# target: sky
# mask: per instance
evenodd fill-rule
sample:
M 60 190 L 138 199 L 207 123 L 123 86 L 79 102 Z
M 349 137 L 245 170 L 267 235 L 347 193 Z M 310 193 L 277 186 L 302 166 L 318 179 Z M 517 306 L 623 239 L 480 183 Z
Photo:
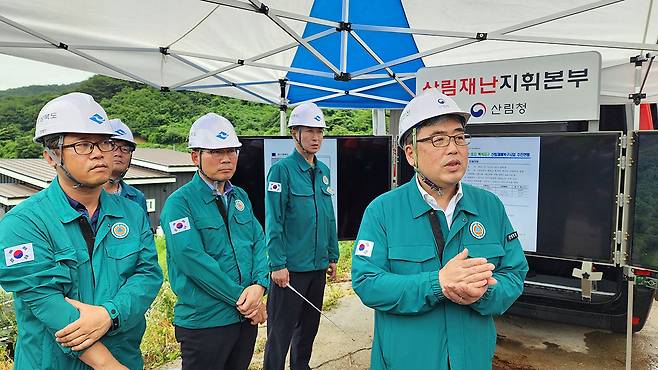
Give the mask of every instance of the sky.
M 39 62 L 21 58 L 0 54 L 0 90 L 5 90 L 11 88 L 33 85 L 67 84 L 84 80 L 92 76 L 92 73 L 82 71 Z

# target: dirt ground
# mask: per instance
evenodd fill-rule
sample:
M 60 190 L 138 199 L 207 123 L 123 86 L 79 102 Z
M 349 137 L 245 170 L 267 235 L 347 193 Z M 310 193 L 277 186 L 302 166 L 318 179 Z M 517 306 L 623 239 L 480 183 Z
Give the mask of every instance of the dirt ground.
M 624 369 L 625 351 L 625 335 L 587 328 L 513 316 L 505 316 L 497 319 L 498 343 L 493 366 L 494 370 L 546 370 L 561 369 L 596 370 L 603 369 L 607 370 Z M 372 337 L 373 311 L 362 305 L 357 296 L 352 295 L 341 299 L 339 305 L 328 313 L 329 317 L 346 332 L 339 330 L 326 319 L 322 318 L 311 361 L 311 368 L 321 370 L 368 370 Z M 633 336 L 633 370 L 658 370 L 658 302 L 656 302 L 644 329 Z M 260 369 L 262 365 L 262 351 L 254 355 L 251 369 Z M 180 369 L 180 360 L 160 369 L 165 370 Z M 260 328 L 258 343 L 264 343 L 265 326 Z

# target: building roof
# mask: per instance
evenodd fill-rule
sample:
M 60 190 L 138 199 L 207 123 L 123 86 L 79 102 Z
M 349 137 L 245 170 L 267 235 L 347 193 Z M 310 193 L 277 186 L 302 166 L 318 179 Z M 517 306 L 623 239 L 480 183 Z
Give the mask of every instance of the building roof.
M 0 174 L 13 178 L 40 188 L 46 188 L 56 175 L 55 170 L 43 159 L 0 159 Z M 167 183 L 175 182 L 175 178 L 164 172 L 136 166 L 132 165 L 124 179 L 129 184 L 144 184 Z
M 157 148 L 137 148 L 133 154 L 133 165 L 136 165 L 169 173 L 180 172 L 195 172 L 197 169 L 191 159 L 189 153 L 181 152 L 169 149 Z
M 27 185 L 15 183 L 0 183 L 0 204 L 11 206 L 17 204 L 21 201 L 25 199 L 39 191 L 38 188 Z

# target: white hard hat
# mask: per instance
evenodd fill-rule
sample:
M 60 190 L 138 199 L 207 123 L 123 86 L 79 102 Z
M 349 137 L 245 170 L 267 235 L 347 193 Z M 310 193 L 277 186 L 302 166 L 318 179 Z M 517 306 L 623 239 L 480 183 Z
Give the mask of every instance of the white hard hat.
M 323 113 L 317 105 L 313 103 L 304 103 L 295 107 L 291 113 L 287 127 L 289 128 L 297 126 L 301 126 L 322 128 L 326 128 L 326 125 Z
M 77 133 L 87 134 L 114 135 L 114 131 L 110 127 L 106 113 L 102 107 L 94 101 L 93 97 L 87 94 L 74 92 L 56 98 L 48 102 L 41 110 L 37 118 L 34 140 L 36 142 L 42 141 L 43 137 L 54 134 Z
M 427 119 L 448 114 L 454 114 L 464 118 L 464 126 L 469 119 L 471 115 L 460 108 L 453 99 L 435 90 L 430 90 L 415 97 L 406 105 L 401 114 L 399 123 L 398 138 L 398 144 L 401 148 L 403 145 L 402 141 L 405 134 L 419 123 Z
M 194 148 L 209 149 L 238 148 L 242 146 L 238 139 L 234 128 L 230 121 L 225 118 L 214 113 L 209 113 L 195 120 L 190 130 L 189 136 L 188 149 L 196 149 Z
M 136 145 L 133 135 L 129 127 L 119 119 L 110 119 L 109 122 L 111 127 L 114 132 L 114 136 L 112 136 L 112 139 L 121 140 L 132 143 L 134 145 Z

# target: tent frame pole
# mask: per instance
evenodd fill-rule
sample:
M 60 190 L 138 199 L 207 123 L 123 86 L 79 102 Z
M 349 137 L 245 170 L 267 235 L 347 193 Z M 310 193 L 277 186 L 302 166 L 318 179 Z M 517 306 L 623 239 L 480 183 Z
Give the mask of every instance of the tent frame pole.
M 231 85 L 244 92 L 248 94 L 258 98 L 270 104 L 276 104 L 274 100 L 265 97 L 250 90 L 246 88 L 241 86 L 237 86 L 237 84 L 225 78 L 220 76 L 215 75 L 211 76 L 221 81 Z M 205 73 L 207 69 L 174 53 L 169 53 L 172 57 L 184 63 Z
M 210 76 L 228 71 L 241 66 L 239 63 L 234 63 L 230 65 L 189 79 L 172 85 L 172 88 L 174 88 L 192 83 Z M 291 49 L 299 45 L 296 41 L 250 58 L 245 59 L 245 62 L 254 62 Z M 179 55 L 211 60 L 217 60 L 215 56 L 197 53 L 190 53 L 178 50 L 173 50 L 170 52 L 174 52 Z M 331 29 L 314 34 L 303 39 L 309 42 L 326 36 L 335 33 L 335 30 Z
M 343 74 L 347 72 L 347 59 L 348 39 L 348 35 L 349 31 L 345 29 L 341 26 L 339 29 L 341 30 L 341 39 L 340 62 L 340 73 Z M 343 24 L 348 24 L 349 14 L 349 0 L 342 0 L 342 15 L 341 19 Z
M 285 32 L 302 46 L 313 55 L 322 63 L 333 72 L 338 75 L 340 73 L 339 69 L 335 66 L 317 50 L 306 41 L 296 32 L 277 16 L 276 12 L 270 12 L 268 7 L 259 1 L 257 0 L 249 0 L 254 7 L 258 9 L 262 9 L 264 14 Z
M 422 52 L 417 53 L 382 64 L 362 69 L 351 73 L 353 77 L 365 74 L 388 67 L 390 67 L 410 61 L 468 45 L 505 34 L 514 32 L 574 15 L 623 1 L 624 0 L 605 0 L 548 15 L 497 30 L 490 33 L 479 33 L 475 35 L 475 39 L 470 39 L 462 40 L 439 47 Z
M 141 82 L 152 87 L 159 88 L 159 86 L 147 80 L 114 65 L 105 62 L 88 54 L 74 48 L 62 42 L 59 42 L 45 35 L 40 33 L 0 15 L 0 21 L 19 30 L 49 43 L 55 48 L 65 50 L 86 60 L 97 64 L 108 69 L 137 81 Z
M 355 32 L 351 30 L 350 34 L 361 46 L 364 50 L 374 58 L 379 64 L 383 64 L 384 62 L 375 51 L 370 48 L 368 44 Z M 388 74 L 388 77 L 392 78 L 413 98 L 415 95 L 407 85 L 403 83 L 400 79 L 391 69 L 387 67 L 385 69 Z

